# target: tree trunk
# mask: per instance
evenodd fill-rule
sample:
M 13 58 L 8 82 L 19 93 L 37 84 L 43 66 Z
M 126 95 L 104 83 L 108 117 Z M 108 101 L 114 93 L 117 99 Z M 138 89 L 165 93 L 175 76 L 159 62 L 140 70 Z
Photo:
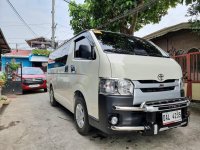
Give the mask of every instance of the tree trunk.
M 129 35 L 134 35 L 135 30 L 137 23 L 138 16 L 138 12 L 132 16 L 131 27 L 130 25 L 129 31 Z
M 132 15 L 132 19 L 130 23 L 130 28 L 127 28 L 125 24 L 124 24 L 120 27 L 120 32 L 123 33 L 130 35 L 134 35 L 135 30 L 137 23 L 138 16 L 138 12 L 136 12 L 136 13 Z M 138 7 L 144 4 L 144 0 L 139 0 L 138 3 L 137 7 Z M 123 22 L 124 23 L 124 20 Z
M 129 30 L 126 26 L 127 22 L 126 24 L 126 18 L 124 18 L 120 24 L 120 33 L 128 34 L 129 32 Z

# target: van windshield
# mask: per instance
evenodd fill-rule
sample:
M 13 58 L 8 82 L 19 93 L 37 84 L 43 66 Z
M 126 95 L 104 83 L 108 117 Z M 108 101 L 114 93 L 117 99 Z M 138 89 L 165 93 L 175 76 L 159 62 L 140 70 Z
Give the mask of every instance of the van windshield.
M 157 57 L 169 57 L 167 54 L 155 45 L 147 41 L 140 38 L 135 37 L 122 34 L 109 32 L 102 31 L 95 34 L 104 52 L 109 53 L 125 54 L 132 55 L 150 56 Z

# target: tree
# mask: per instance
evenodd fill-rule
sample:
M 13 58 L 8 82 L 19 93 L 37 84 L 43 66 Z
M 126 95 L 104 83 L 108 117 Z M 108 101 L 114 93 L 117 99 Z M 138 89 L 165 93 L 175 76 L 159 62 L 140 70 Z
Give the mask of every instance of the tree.
M 189 5 L 190 6 L 188 10 L 187 16 L 191 17 L 191 19 L 189 21 L 191 24 L 192 29 L 200 35 L 200 0 L 186 0 L 186 5 Z
M 108 20 L 112 19 L 118 16 L 123 13 L 125 13 L 130 10 L 143 5 L 153 0 L 85 0 L 85 4 L 76 4 L 75 1 L 72 1 L 70 6 L 69 7 L 71 19 L 70 23 L 75 34 L 85 29 L 94 28 L 98 27 L 100 25 L 104 24 L 108 22 Z M 157 23 L 161 20 L 162 16 L 166 15 L 169 8 L 174 7 L 179 3 L 181 3 L 181 0 L 158 0 L 146 9 L 142 11 L 128 16 L 124 18 L 114 22 L 103 28 L 105 30 L 109 30 L 123 33 L 131 35 L 133 35 L 135 31 L 136 31 L 143 27 L 144 25 L 152 23 Z

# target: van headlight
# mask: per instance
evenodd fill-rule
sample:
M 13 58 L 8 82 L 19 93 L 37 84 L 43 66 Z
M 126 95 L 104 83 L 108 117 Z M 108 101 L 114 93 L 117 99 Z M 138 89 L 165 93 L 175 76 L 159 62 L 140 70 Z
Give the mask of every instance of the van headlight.
M 99 93 L 103 94 L 114 95 L 133 95 L 133 91 L 134 87 L 133 82 L 132 84 L 131 80 L 123 79 L 108 79 L 100 78 L 99 89 Z
M 179 83 L 180 91 L 180 95 L 181 97 L 185 97 L 184 85 L 183 78 L 181 78 L 180 80 L 179 78 Z
M 184 89 L 184 85 L 183 78 L 181 78 L 180 80 L 179 78 L 179 83 L 180 89 Z

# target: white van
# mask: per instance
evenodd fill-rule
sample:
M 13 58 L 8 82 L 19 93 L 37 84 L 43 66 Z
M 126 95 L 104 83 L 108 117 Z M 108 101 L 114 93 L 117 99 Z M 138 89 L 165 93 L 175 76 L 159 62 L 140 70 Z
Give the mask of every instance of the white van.
M 54 106 L 59 103 L 65 107 L 74 114 L 74 119 L 78 132 L 83 135 L 87 134 L 91 125 L 108 134 L 136 131 L 141 131 L 149 135 L 156 134 L 161 131 L 180 126 L 187 126 L 189 117 L 188 108 L 190 101 L 184 95 L 181 67 L 173 59 L 169 57 L 167 53 L 152 43 L 137 37 L 111 32 L 95 30 L 86 30 L 73 37 L 62 45 L 56 50 L 50 54 L 48 68 L 48 87 L 50 95 L 50 103 Z

